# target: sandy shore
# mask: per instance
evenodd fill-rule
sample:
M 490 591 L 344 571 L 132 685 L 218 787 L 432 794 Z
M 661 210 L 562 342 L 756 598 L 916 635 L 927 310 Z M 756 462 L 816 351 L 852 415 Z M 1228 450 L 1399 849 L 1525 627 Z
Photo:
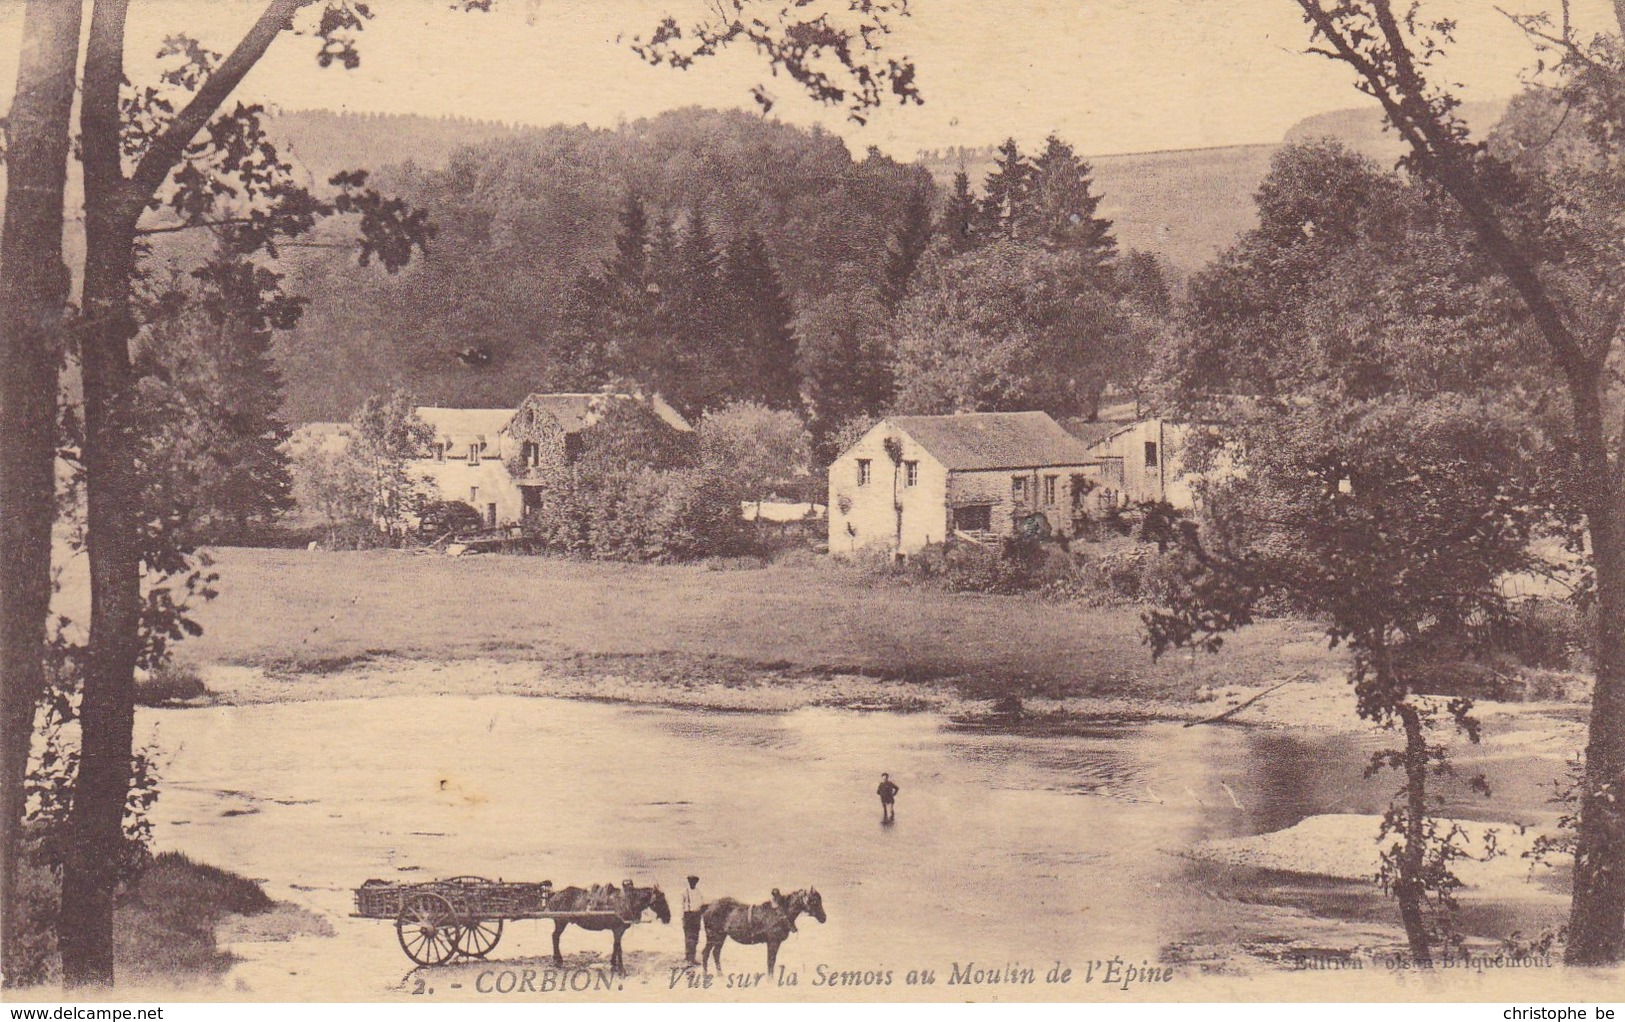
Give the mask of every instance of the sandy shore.
M 1192 858 L 1230 866 L 1257 868 L 1344 880 L 1370 880 L 1378 874 L 1380 851 L 1398 841 L 1397 836 L 1378 843 L 1380 816 L 1362 814 L 1327 814 L 1310 817 L 1286 829 L 1253 836 L 1209 841 L 1197 845 L 1188 852 Z M 1462 832 L 1455 842 L 1467 855 L 1454 863 L 1453 870 L 1466 889 L 1494 893 L 1496 897 L 1540 896 L 1547 891 L 1535 880 L 1551 871 L 1528 858 L 1541 831 L 1533 827 L 1449 819 L 1439 821 L 1443 831 L 1459 828 Z M 1553 865 L 1567 865 L 1567 857 L 1553 857 Z
M 870 676 L 744 667 L 722 659 L 586 657 L 532 661 L 489 658 L 431 659 L 383 656 L 369 657 L 316 672 L 216 663 L 198 668 L 210 694 L 195 705 L 235 705 L 411 695 L 473 695 L 503 694 L 680 707 L 732 712 L 785 712 L 812 706 L 894 712 L 936 712 L 955 716 L 986 717 L 994 705 L 990 699 L 968 697 L 951 682 L 894 681 Z M 1015 727 L 1078 720 L 1173 721 L 1214 726 L 1287 727 L 1342 733 L 1367 733 L 1374 727 L 1355 715 L 1351 688 L 1339 670 L 1330 669 L 1318 674 L 1201 689 L 1193 702 L 1117 695 L 1025 699 Z M 1512 751 L 1579 749 L 1586 706 L 1569 702 L 1509 703 L 1484 700 L 1477 703 L 1476 716 L 1485 724 L 1486 742 Z

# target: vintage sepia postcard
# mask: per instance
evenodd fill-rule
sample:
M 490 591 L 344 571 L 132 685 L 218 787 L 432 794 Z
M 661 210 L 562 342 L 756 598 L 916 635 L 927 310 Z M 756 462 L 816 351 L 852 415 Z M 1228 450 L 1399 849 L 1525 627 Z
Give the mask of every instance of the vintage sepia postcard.
M 5 195 L 0 260 L 0 692 L 4 723 L 3 997 L 9 1001 L 289 1002 L 1422 1001 L 1603 1004 L 1625 992 L 1625 336 L 1625 5 L 1618 0 L 344 0 L 8 0 L 0 9 Z

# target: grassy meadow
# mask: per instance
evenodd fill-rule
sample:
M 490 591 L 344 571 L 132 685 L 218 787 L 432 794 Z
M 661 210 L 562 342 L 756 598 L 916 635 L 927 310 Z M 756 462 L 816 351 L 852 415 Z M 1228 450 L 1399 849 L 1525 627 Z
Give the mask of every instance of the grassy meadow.
M 1152 662 L 1137 609 L 1044 601 L 1028 596 L 988 596 L 868 583 L 843 564 L 809 556 L 761 567 L 658 566 L 497 555 L 455 558 L 390 551 L 343 552 L 230 548 L 216 551 L 220 597 L 197 611 L 206 634 L 180 645 L 184 661 L 255 666 L 293 675 L 330 673 L 369 659 L 388 657 L 443 661 L 473 658 L 547 664 L 568 675 L 607 672 L 668 676 L 703 674 L 726 681 L 850 675 L 951 687 L 966 695 L 1123 696 L 1188 701 L 1209 685 L 1250 685 L 1329 662 L 1316 630 L 1296 622 L 1267 621 L 1233 638 L 1218 656 L 1177 655 Z

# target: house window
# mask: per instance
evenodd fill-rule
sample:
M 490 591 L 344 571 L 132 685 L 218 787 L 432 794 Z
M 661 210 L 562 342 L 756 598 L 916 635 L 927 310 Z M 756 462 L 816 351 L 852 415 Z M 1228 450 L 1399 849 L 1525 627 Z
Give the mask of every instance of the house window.
M 1027 479 L 1023 476 L 1013 476 L 1011 486 L 1012 500 L 1016 502 L 1024 502 L 1027 498 Z
M 479 488 L 476 486 L 471 486 L 469 492 L 469 504 L 474 505 L 478 504 L 479 494 Z
M 443 443 L 437 443 L 432 446 L 434 460 L 438 463 L 445 461 L 446 445 Z
M 1144 443 L 1145 461 L 1145 467 L 1150 468 L 1157 467 L 1159 455 L 1157 442 L 1152 441 L 1148 441 Z
M 871 459 L 858 459 L 857 463 L 858 477 L 858 486 L 865 486 L 869 484 L 871 479 Z
M 919 466 L 917 461 L 904 461 L 905 487 L 915 487 L 918 483 L 918 470 Z
M 1043 486 L 1044 502 L 1049 505 L 1055 505 L 1057 498 L 1057 488 L 1058 476 L 1052 475 L 1044 476 Z
M 539 466 L 539 443 L 532 441 L 526 441 L 522 446 L 522 462 L 525 466 L 534 468 Z
M 480 445 L 477 443 L 471 443 L 468 448 L 467 460 L 469 465 L 477 467 L 480 463 Z

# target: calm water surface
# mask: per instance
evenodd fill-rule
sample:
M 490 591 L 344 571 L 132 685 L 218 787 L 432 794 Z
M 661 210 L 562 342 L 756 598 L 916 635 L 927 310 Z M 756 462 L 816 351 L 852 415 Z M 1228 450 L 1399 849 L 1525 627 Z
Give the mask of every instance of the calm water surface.
M 413 697 L 147 712 L 143 721 L 162 753 L 162 796 L 156 808 L 156 843 L 266 881 L 269 892 L 331 918 L 337 935 L 253 949 L 238 976 L 253 989 L 325 987 L 363 997 L 398 988 L 409 967 L 386 923 L 349 919 L 350 889 L 370 877 L 407 880 L 461 874 L 572 884 L 657 880 L 676 899 L 685 874 L 700 874 L 709 893 L 762 901 L 770 890 L 818 886 L 829 912 L 827 925 L 805 920 L 780 957 L 791 969 L 824 961 L 855 970 L 966 962 L 1033 965 L 1108 957 L 1155 961 L 1166 945 L 1267 926 L 1290 932 L 1295 912 L 1387 915 L 1388 907 L 1362 887 L 1281 885 L 1195 864 L 1177 854 L 1197 841 L 1277 830 L 1317 812 L 1380 812 L 1394 781 L 1362 781 L 1360 769 L 1381 740 L 1179 724 L 1105 726 L 1069 738 L 957 732 L 940 717 L 811 709 L 776 715 L 721 713 L 496 696 L 482 698 Z M 639 925 L 627 937 L 629 965 L 653 983 L 681 958 L 680 926 Z M 551 926 L 524 921 L 510 927 L 495 957 L 516 962 L 550 953 Z M 1513 760 L 1486 763 L 1494 783 L 1535 802 L 1550 778 Z M 902 786 L 895 825 L 882 826 L 874 790 L 883 769 Z M 607 952 L 608 939 L 569 931 L 566 955 Z M 761 949 L 732 946 L 728 966 L 761 968 Z

